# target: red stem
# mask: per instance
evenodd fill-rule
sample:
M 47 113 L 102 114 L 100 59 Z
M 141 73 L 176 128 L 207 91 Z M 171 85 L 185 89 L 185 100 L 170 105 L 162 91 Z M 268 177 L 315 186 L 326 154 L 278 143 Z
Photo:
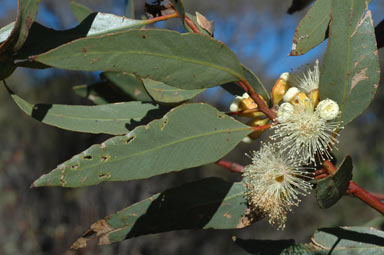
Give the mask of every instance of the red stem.
M 229 161 L 224 160 L 220 160 L 215 163 L 217 164 L 224 167 L 233 172 L 238 173 L 243 173 L 244 171 L 244 166 L 241 165 L 237 163 Z
M 347 193 L 354 196 L 358 198 L 370 206 L 375 209 L 382 214 L 384 214 L 384 203 L 383 203 L 378 199 L 362 188 L 355 183 L 351 180 L 348 188 Z
M 272 126 L 272 123 L 268 124 L 260 126 L 253 127 L 253 130 L 256 131 L 260 131 L 268 129 Z
M 384 195 L 382 194 L 371 192 L 369 192 L 370 194 L 380 200 L 384 200 Z
M 250 109 L 233 112 L 232 112 L 225 113 L 231 116 L 236 115 L 244 115 L 250 113 L 256 112 L 260 111 L 256 108 L 254 109 Z
M 258 106 L 259 110 L 260 111 L 266 114 L 271 120 L 275 120 L 276 119 L 276 115 L 274 111 L 268 108 L 268 107 L 265 103 L 261 98 L 260 96 L 253 88 L 249 83 L 249 82 L 245 80 L 241 80 L 237 82 L 250 96 L 255 102 Z
M 148 19 L 148 21 L 150 21 L 154 23 L 155 22 L 167 20 L 173 18 L 175 18 L 179 17 L 178 13 L 176 12 L 171 14 L 155 17 L 151 19 Z

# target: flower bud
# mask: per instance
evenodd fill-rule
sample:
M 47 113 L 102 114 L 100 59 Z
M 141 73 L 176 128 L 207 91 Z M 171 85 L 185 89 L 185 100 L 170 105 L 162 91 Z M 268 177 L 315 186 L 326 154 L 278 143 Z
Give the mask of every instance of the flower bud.
M 256 139 L 259 138 L 266 129 L 262 129 L 260 130 L 256 130 L 250 134 L 242 140 L 245 143 L 250 143 L 251 141 Z M 266 125 L 269 121 L 269 118 L 267 118 L 261 119 L 257 118 L 252 120 L 247 123 L 249 126 L 258 127 Z
M 294 106 L 292 104 L 288 103 L 284 103 L 282 104 L 281 104 L 277 112 L 277 121 L 281 123 L 285 123 L 285 122 L 289 121 L 290 118 L 294 110 Z
M 284 102 L 288 102 L 292 100 L 300 91 L 299 89 L 295 87 L 291 87 L 291 89 L 290 87 L 284 95 L 283 98 Z
M 320 90 L 316 89 L 308 93 L 308 96 L 310 100 L 311 104 L 311 107 L 313 111 L 317 106 L 320 100 L 319 91 Z
M 239 111 L 239 104 L 242 99 L 242 97 L 238 96 L 236 96 L 230 105 L 229 109 L 231 113 L 232 112 L 236 112 Z
M 339 114 L 339 108 L 338 104 L 334 101 L 330 99 L 327 99 L 320 101 L 316 109 L 320 117 L 326 120 L 332 120 L 336 118 Z
M 290 101 L 290 103 L 295 106 L 299 106 L 299 105 L 307 107 L 308 106 L 310 106 L 310 101 L 306 94 L 303 92 L 298 92 Z
M 287 82 L 289 75 L 288 71 L 284 73 L 282 73 L 280 77 L 275 83 L 272 89 L 271 95 L 272 97 L 273 105 L 277 105 L 283 98 L 287 91 L 290 87 Z

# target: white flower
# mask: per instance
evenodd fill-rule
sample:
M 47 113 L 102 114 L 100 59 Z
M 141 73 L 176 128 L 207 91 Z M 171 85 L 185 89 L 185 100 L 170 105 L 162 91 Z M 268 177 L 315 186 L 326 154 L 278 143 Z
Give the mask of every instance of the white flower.
M 312 71 L 309 67 L 307 73 L 299 74 L 295 73 L 290 75 L 288 79 L 290 79 L 288 81 L 291 86 L 293 86 L 301 88 L 304 92 L 308 93 L 319 88 L 319 79 L 320 75 L 319 66 L 319 60 L 316 60 Z
M 289 151 L 290 157 L 300 159 L 304 163 L 316 163 L 316 154 L 319 159 L 323 160 L 332 158 L 329 151 L 338 142 L 334 134 L 339 127 L 339 123 L 335 121 L 329 121 L 329 118 L 323 118 L 323 107 L 320 107 L 321 111 L 313 111 L 313 108 L 310 103 L 304 103 L 300 104 L 294 105 L 294 109 L 288 117 L 284 116 L 287 120 L 272 127 L 275 131 L 275 134 L 270 137 L 274 140 L 277 140 L 278 145 L 284 150 Z M 277 119 L 279 119 L 279 110 L 277 113 Z M 323 105 L 327 106 L 328 102 Z M 322 105 L 320 101 L 319 105 Z
M 291 211 L 292 206 L 298 206 L 300 200 L 297 195 L 308 195 L 312 187 L 310 183 L 305 180 L 311 178 L 312 175 L 308 172 L 309 168 L 305 168 L 300 166 L 298 161 L 288 157 L 284 154 L 280 153 L 274 145 L 268 144 L 262 144 L 261 149 L 257 152 L 254 151 L 251 156 L 253 162 L 245 168 L 244 181 L 246 188 L 245 194 L 250 208 L 255 211 L 260 211 L 269 217 L 269 224 L 276 225 L 283 230 L 285 226 L 287 212 Z

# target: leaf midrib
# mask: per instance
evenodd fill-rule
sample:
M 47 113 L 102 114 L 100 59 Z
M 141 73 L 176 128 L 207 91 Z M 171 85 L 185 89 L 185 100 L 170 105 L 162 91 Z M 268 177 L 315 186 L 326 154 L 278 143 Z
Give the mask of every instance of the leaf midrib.
M 96 51 L 88 52 L 86 53 L 87 57 L 95 57 L 101 55 L 119 54 L 120 56 L 125 55 L 147 55 L 156 57 L 160 57 L 179 60 L 190 63 L 197 64 L 210 67 L 214 69 L 220 70 L 228 73 L 239 79 L 239 80 L 244 79 L 243 75 L 237 72 L 231 71 L 233 70 L 222 66 L 205 61 L 200 61 L 195 59 L 183 57 L 181 57 L 174 55 L 167 55 L 163 54 L 144 51 L 129 50 L 127 51 Z M 83 57 L 82 54 L 84 53 L 76 53 L 71 55 L 73 56 L 71 57 Z M 42 61 L 39 60 L 39 56 L 35 59 L 40 62 L 44 63 L 44 60 Z M 49 54 L 47 58 L 45 59 L 49 59 Z M 49 65 L 51 64 L 49 63 L 45 63 Z M 44 55 L 40 55 L 43 56 L 44 58 Z

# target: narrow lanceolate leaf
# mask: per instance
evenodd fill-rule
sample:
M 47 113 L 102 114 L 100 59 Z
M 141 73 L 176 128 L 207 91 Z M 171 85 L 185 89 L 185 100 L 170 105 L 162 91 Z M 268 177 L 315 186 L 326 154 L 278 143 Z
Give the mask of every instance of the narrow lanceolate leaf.
M 379 82 L 380 73 L 374 29 L 372 22 L 371 12 L 365 9 L 367 2 L 362 0 L 347 0 L 343 1 L 333 1 L 332 16 L 332 20 L 330 28 L 330 37 L 320 77 L 320 94 L 321 98 L 329 98 L 335 100 L 339 105 L 342 113 L 340 118 L 344 126 L 348 123 L 361 114 L 368 106 L 372 100 L 376 92 Z
M 105 72 L 100 75 L 105 78 L 111 82 L 120 90 L 125 94 L 129 96 L 135 100 L 142 101 L 153 101 L 151 97 L 147 92 L 145 88 L 142 80 L 135 75 L 133 74 L 121 72 Z
M 13 53 L 20 49 L 24 43 L 28 35 L 29 30 L 37 14 L 39 2 L 39 0 L 18 0 L 18 4 L 16 21 L 13 27 L 12 31 L 9 36 L 4 42 L 4 43 L 0 45 L 0 62 L 2 58 L 2 55 L 9 51 Z
M 50 186 L 79 187 L 97 184 L 104 181 L 120 181 L 145 178 L 170 172 L 198 166 L 214 162 L 221 158 L 230 151 L 241 141 L 243 137 L 252 132 L 249 127 L 218 111 L 214 108 L 206 104 L 186 104 L 173 109 L 161 119 L 152 121 L 147 126 L 139 126 L 126 135 L 112 138 L 99 145 L 94 145 L 60 165 L 48 174 L 44 175 L 34 182 L 34 186 Z
M 328 208 L 335 204 L 346 192 L 349 185 L 349 183 L 352 178 L 352 169 L 353 171 L 352 159 L 349 155 L 343 161 L 337 170 L 335 174 L 319 181 L 316 186 L 316 196 L 317 202 L 320 208 Z
M 198 89 L 211 87 L 244 78 L 243 71 L 235 54 L 224 44 L 209 37 L 197 34 L 182 34 L 168 30 L 132 30 L 124 32 L 114 33 L 96 37 L 79 39 L 40 55 L 33 57 L 34 60 L 54 67 L 73 70 L 95 71 L 100 70 L 134 73 L 140 76 L 163 82 L 169 85 L 184 89 Z
M 75 249 L 86 247 L 89 240 L 94 239 L 98 240 L 99 245 L 103 245 L 121 241 L 138 236 L 175 230 L 188 229 L 206 229 L 210 228 L 219 229 L 226 229 L 241 228 L 249 225 L 253 222 L 247 218 L 246 211 L 246 202 L 243 195 L 244 189 L 242 183 L 228 183 L 218 178 L 207 178 L 170 189 L 132 205 L 114 214 L 108 216 L 91 225 L 90 229 L 71 246 Z
M 178 103 L 186 101 L 193 98 L 204 91 L 205 89 L 186 90 L 177 88 L 166 84 L 162 82 L 155 81 L 147 78 L 142 80 L 147 91 L 156 102 L 165 103 Z
M 79 25 L 72 29 L 66 30 L 55 30 L 44 26 L 38 23 L 34 22 L 30 30 L 30 33 L 25 44 L 16 57 L 19 59 L 23 59 L 32 55 L 36 55 L 48 51 L 71 41 L 81 38 L 106 34 L 118 31 L 124 31 L 136 28 L 140 28 L 153 22 L 149 20 L 138 20 L 130 19 L 112 14 L 97 12 L 99 13 L 93 13 L 87 16 Z M 40 39 L 44 37 L 44 40 Z
M 151 111 L 156 111 L 159 107 L 152 104 L 146 104 L 139 102 L 133 102 L 110 104 L 94 106 L 80 106 L 66 105 L 44 104 L 38 104 L 32 105 L 13 93 L 12 97 L 15 102 L 20 108 L 24 112 L 35 119 L 49 125 L 55 126 L 64 129 L 80 132 L 93 133 L 102 133 L 115 135 L 126 134 L 134 127 L 136 123 L 141 121 L 149 115 Z
M 334 255 L 345 255 L 356 254 L 373 255 L 384 254 L 384 232 L 371 227 L 340 227 L 336 228 L 321 228 L 315 233 L 312 239 L 312 245 L 315 249 L 314 254 L 325 255 L 331 254 Z
M 92 10 L 88 8 L 88 7 L 73 0 L 71 0 L 70 3 L 71 8 L 74 15 L 77 21 L 80 22 L 86 18 L 86 17 L 92 13 Z
M 292 48 L 290 55 L 295 56 L 304 54 L 322 42 L 327 38 L 327 33 L 328 27 L 330 20 L 331 4 L 332 0 L 317 0 L 312 7 L 300 22 L 296 29 L 294 36 Z

